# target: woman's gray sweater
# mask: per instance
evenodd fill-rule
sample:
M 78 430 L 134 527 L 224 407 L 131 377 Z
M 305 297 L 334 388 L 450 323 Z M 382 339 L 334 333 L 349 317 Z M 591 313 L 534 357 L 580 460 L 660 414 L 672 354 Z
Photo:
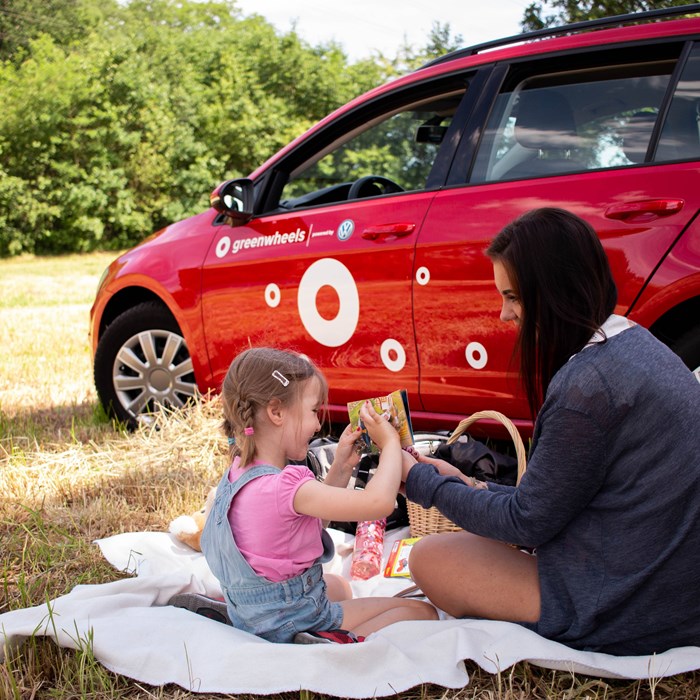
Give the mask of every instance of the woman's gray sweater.
M 441 477 L 431 465 L 419 464 L 411 468 L 406 485 L 407 498 L 426 507 L 433 505 L 464 529 L 480 535 L 536 549 L 541 590 L 541 619 L 530 628 L 547 637 L 576 648 L 619 654 L 645 654 L 688 645 L 700 645 L 700 384 L 677 356 L 639 325 L 580 352 L 555 374 L 536 422 L 526 473 L 517 488 L 490 484 L 488 490 L 472 489 L 455 477 Z

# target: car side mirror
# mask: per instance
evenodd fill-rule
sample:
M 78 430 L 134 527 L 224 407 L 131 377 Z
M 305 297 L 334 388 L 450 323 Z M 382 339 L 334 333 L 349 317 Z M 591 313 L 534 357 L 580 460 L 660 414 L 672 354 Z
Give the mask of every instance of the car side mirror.
M 241 178 L 223 182 L 210 195 L 211 206 L 218 212 L 226 216 L 232 226 L 245 224 L 253 217 L 254 189 L 253 182 L 246 178 Z

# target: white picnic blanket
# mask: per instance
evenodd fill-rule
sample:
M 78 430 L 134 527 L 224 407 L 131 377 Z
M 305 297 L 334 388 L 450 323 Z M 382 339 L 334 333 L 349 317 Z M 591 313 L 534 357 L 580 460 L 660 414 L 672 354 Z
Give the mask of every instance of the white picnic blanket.
M 522 659 L 543 667 L 609 678 L 655 678 L 700 669 L 700 647 L 684 647 L 653 656 L 623 657 L 577 651 L 543 638 L 515 624 L 491 621 L 447 619 L 398 623 L 370 636 L 364 643 L 355 645 L 312 645 L 274 644 L 166 603 L 176 592 L 193 591 L 216 596 L 221 592 L 202 555 L 181 544 L 166 532 L 127 533 L 97 541 L 106 559 L 117 569 L 132 572 L 134 577 L 105 584 L 76 586 L 71 592 L 44 605 L 0 614 L 0 638 L 3 658 L 7 648 L 34 634 L 52 636 L 59 645 L 74 648 L 91 640 L 95 658 L 112 671 L 155 686 L 172 683 L 194 692 L 269 694 L 306 689 L 316 693 L 353 698 L 390 696 L 426 682 L 457 689 L 470 682 L 462 659 L 472 659 L 490 674 L 503 671 Z M 412 584 L 409 580 L 376 577 L 365 582 L 351 582 L 355 595 L 392 595 Z M 347 576 L 353 537 L 338 531 L 330 531 L 340 553 L 324 568 Z M 387 533 L 386 554 L 394 540 L 408 536 L 407 528 Z

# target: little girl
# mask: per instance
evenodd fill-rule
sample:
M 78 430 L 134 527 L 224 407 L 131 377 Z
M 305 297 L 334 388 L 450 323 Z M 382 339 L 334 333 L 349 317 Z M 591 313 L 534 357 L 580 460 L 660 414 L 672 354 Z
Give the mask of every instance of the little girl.
M 310 439 L 320 428 L 319 413 L 327 398 L 327 383 L 318 369 L 302 355 L 269 348 L 251 348 L 236 356 L 223 382 L 224 430 L 232 447 L 233 462 L 217 488 L 216 499 L 202 535 L 201 545 L 209 566 L 221 584 L 231 622 L 236 627 L 274 642 L 354 640 L 400 620 L 437 619 L 436 610 L 427 602 L 398 598 L 353 598 L 349 585 L 340 576 L 326 582 L 320 561 L 323 551 L 323 521 L 375 520 L 392 513 L 401 478 L 402 454 L 397 431 L 367 403 L 359 415 L 382 453 L 376 473 L 363 491 L 346 489 L 354 465 L 353 444 L 358 435 L 346 427 L 325 483 L 319 482 L 305 465 L 288 465 L 289 460 L 305 460 Z

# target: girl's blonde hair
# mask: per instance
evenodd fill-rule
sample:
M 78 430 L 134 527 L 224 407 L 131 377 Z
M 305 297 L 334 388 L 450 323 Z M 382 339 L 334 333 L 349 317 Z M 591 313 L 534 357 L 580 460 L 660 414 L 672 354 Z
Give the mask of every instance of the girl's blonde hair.
M 302 396 L 304 381 L 316 376 L 320 384 L 320 401 L 326 403 L 328 387 L 324 376 L 308 358 L 294 352 L 264 347 L 246 349 L 234 359 L 222 384 L 223 411 L 224 417 L 222 428 L 229 441 L 232 456 L 240 455 L 243 467 L 253 460 L 255 453 L 254 421 L 258 412 L 275 400 L 284 406 L 293 405 Z

